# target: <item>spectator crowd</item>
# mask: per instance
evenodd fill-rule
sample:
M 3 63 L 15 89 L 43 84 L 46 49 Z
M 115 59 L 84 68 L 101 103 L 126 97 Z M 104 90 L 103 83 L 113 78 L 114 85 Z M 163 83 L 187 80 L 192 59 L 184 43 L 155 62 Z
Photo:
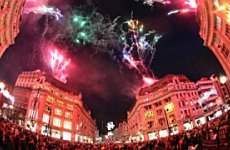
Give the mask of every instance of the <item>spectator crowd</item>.
M 58 139 L 53 138 L 27 130 L 22 127 L 2 118 L 0 122 L 0 150 L 198 150 L 202 149 L 206 145 L 215 145 L 217 149 L 221 145 L 227 145 L 230 141 L 230 110 L 220 117 L 208 122 L 202 126 L 196 127 L 189 131 L 175 135 L 170 136 L 166 138 L 159 139 L 150 141 L 139 142 L 121 143 L 99 144 L 90 144 L 74 142 L 66 141 Z

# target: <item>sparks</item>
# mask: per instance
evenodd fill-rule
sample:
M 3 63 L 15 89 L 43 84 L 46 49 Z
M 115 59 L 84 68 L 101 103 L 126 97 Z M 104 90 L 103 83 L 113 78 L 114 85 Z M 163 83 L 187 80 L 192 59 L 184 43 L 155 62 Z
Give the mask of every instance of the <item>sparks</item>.
M 42 6 L 27 8 L 25 8 L 24 13 L 27 14 L 32 13 L 45 15 L 52 16 L 56 18 L 56 20 L 58 20 L 63 17 L 62 13 L 61 12 L 58 8 L 51 7 L 43 5 Z
M 68 77 L 67 70 L 66 72 L 67 67 L 70 63 L 70 60 L 65 60 L 63 55 L 60 54 L 59 55 L 57 50 L 52 50 L 50 51 L 51 57 L 50 62 L 50 66 L 52 70 L 53 76 L 60 81 L 64 83 L 66 83 L 67 80 L 65 79 Z
M 150 77 L 145 76 L 143 75 L 142 77 L 145 84 L 147 85 L 151 85 L 155 83 L 156 81 L 157 83 L 157 80 Z
M 153 31 L 149 31 L 145 33 L 144 32 L 144 25 L 139 22 L 141 21 L 131 19 L 123 23 L 123 25 L 128 25 L 128 31 L 121 28 L 122 33 L 121 37 L 121 41 L 123 41 L 123 46 L 124 44 L 123 51 L 123 59 L 124 59 L 129 62 L 129 64 L 135 68 L 140 74 L 147 72 L 148 68 L 151 64 L 155 54 L 156 50 L 155 46 L 161 37 L 162 36 L 155 33 L 157 32 Z M 126 37 L 128 38 L 123 38 Z
M 143 3 L 144 5 L 153 6 L 154 3 L 160 3 L 166 5 L 167 4 L 171 4 L 171 1 L 167 0 L 144 0 Z M 134 0 L 138 2 L 140 0 Z
M 195 9 L 197 8 L 197 5 L 196 0 L 189 0 L 185 2 L 185 4 L 190 6 L 190 8 Z

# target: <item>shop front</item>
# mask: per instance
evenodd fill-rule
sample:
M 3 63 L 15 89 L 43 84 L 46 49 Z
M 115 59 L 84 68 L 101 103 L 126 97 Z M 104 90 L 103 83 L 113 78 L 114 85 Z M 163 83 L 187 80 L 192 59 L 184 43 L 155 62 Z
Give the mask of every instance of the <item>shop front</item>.
M 195 125 L 198 126 L 202 125 L 206 123 L 206 121 L 205 117 L 202 117 L 195 120 Z
M 192 121 L 188 121 L 190 122 L 185 122 L 184 125 L 184 129 L 185 131 L 193 129 L 193 126 Z
M 63 140 L 66 140 L 71 141 L 71 133 L 69 132 L 63 132 Z
M 179 133 L 178 126 L 174 126 L 170 127 L 170 135 L 175 135 Z
M 59 130 L 55 130 L 53 129 L 52 128 L 51 135 L 53 138 L 57 138 L 60 139 L 61 137 L 61 132 Z
M 152 132 L 148 133 L 148 140 L 153 140 L 158 138 L 157 132 Z
M 159 130 L 159 137 L 162 138 L 169 136 L 168 135 L 168 130 L 166 129 L 162 130 Z

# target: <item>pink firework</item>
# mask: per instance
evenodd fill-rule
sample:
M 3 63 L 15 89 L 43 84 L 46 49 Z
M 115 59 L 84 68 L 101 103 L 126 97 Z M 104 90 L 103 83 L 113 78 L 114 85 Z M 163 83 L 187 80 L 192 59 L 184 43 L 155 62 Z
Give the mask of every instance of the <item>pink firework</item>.
M 157 83 L 157 80 L 150 77 L 145 76 L 143 75 L 142 77 L 145 85 L 151 85 L 155 83 L 156 81 Z
M 70 60 L 65 60 L 63 56 L 64 55 L 59 54 L 57 50 L 55 50 L 50 52 L 51 55 L 50 66 L 52 70 L 53 76 L 60 81 L 64 83 L 66 83 L 67 80 L 66 79 L 68 75 L 67 72 L 67 67 L 70 63 Z
M 197 8 L 197 5 L 196 0 L 188 0 L 184 2 L 186 3 L 185 4 L 190 6 L 190 8 L 195 9 Z
M 132 56 L 127 53 L 124 53 L 123 56 L 124 60 L 126 60 L 129 64 L 131 68 L 133 68 L 138 69 L 137 64 L 137 63 L 133 58 Z

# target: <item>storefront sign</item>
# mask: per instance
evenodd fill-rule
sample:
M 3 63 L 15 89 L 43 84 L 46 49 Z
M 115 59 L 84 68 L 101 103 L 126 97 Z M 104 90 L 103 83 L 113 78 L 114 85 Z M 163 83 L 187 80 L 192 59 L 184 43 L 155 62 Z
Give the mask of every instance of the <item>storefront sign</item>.
M 145 119 L 148 119 L 154 117 L 154 112 L 152 111 L 148 111 L 146 112 L 145 113 Z
M 169 103 L 165 105 L 164 108 L 167 113 L 169 113 L 173 111 L 174 111 L 174 104 L 173 103 Z

